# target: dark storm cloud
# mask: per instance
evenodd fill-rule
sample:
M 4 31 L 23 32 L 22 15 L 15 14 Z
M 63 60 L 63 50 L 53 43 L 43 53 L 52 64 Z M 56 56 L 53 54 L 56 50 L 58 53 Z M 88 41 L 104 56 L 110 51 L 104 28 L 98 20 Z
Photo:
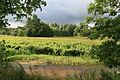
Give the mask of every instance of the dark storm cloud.
M 44 0 L 47 1 L 47 6 L 45 7 L 43 7 L 43 11 L 42 12 L 38 10 L 35 12 L 38 16 L 43 21 L 50 23 L 56 22 L 61 24 L 70 23 L 79 23 L 82 19 L 83 21 L 84 16 L 88 15 L 87 14 L 87 6 L 90 5 L 88 4 L 94 0 Z
M 42 12 L 38 11 L 36 13 L 41 19 L 47 22 L 56 22 L 61 24 L 68 23 L 79 23 L 82 19 L 83 21 L 84 16 L 88 15 L 87 14 L 87 6 L 90 5 L 88 4 L 94 0 L 46 0 L 48 4 L 46 7 L 44 7 Z

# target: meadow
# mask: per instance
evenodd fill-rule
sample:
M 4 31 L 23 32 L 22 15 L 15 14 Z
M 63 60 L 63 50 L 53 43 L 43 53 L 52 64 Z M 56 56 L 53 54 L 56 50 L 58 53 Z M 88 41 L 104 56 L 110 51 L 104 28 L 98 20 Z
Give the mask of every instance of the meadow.
M 8 58 L 7 56 L 8 61 L 10 61 L 9 65 L 4 69 L 5 68 L 0 68 L 0 78 L 3 80 L 109 80 L 107 79 L 112 80 L 116 78 L 116 80 L 119 80 L 119 76 L 115 75 L 117 74 L 111 73 L 115 70 L 110 69 L 101 64 L 98 59 L 95 59 L 91 58 L 91 52 L 92 46 L 99 45 L 100 45 L 102 41 L 98 40 L 91 40 L 85 37 L 24 37 L 4 36 L 0 36 L 0 41 L 5 40 L 6 45 L 5 43 Z M 100 70 L 103 69 L 103 71 Z M 7 74 L 6 76 L 4 75 Z
M 77 65 L 87 63 L 93 63 L 93 64 L 97 62 L 99 60 L 91 59 L 91 56 L 90 58 L 89 54 L 93 45 L 98 45 L 102 42 L 98 40 L 91 40 L 84 37 L 52 37 L 44 37 L 40 38 L 36 37 L 22 37 L 4 36 L 0 36 L 0 40 L 4 40 L 6 41 L 6 45 L 7 47 L 8 53 L 12 59 L 13 60 L 19 60 L 23 61 L 30 60 L 40 60 L 38 61 L 54 64 L 68 64 L 73 65 L 73 64 Z

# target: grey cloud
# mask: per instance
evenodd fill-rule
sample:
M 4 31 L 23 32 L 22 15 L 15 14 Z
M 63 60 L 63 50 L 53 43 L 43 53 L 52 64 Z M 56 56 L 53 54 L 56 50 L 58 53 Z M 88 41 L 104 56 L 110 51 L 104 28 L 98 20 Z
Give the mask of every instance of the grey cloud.
M 56 22 L 60 24 L 71 23 L 79 23 L 82 19 L 83 21 L 84 16 L 88 15 L 87 14 L 87 6 L 90 5 L 88 4 L 94 0 L 46 0 L 47 2 L 47 6 L 45 7 L 43 7 L 43 11 L 42 12 L 39 10 L 38 10 L 35 12 L 34 13 L 38 15 L 39 18 L 43 21 L 48 22 L 46 23 L 51 23 Z M 22 24 L 23 26 L 23 23 L 20 23 L 20 25 Z M 14 24 L 13 22 L 10 23 Z M 12 18 L 8 18 L 10 19 Z M 11 21 L 13 20 L 9 20 Z
M 38 11 L 36 13 L 43 21 L 50 22 L 56 22 L 61 24 L 68 23 L 79 23 L 82 19 L 83 21 L 84 16 L 88 15 L 87 14 L 87 7 L 89 3 L 93 1 L 94 0 L 83 0 L 85 1 L 81 0 L 51 0 L 53 1 L 49 0 L 46 0 L 48 4 L 47 7 L 44 7 L 42 12 Z

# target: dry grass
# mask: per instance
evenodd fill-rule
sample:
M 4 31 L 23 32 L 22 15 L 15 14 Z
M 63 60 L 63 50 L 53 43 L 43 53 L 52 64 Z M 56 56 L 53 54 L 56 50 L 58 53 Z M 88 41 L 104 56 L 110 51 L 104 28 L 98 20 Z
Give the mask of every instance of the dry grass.
M 60 79 L 58 80 L 63 80 L 67 77 L 71 75 L 71 76 L 74 75 L 74 74 L 79 76 L 88 72 L 97 72 L 95 71 L 100 72 L 103 68 L 107 71 L 111 71 L 109 70 L 113 71 L 112 70 L 101 65 L 89 65 L 91 64 L 87 65 L 82 65 L 84 64 L 77 66 L 71 66 L 57 65 L 39 64 L 37 62 L 37 64 L 30 62 L 25 62 L 27 63 L 23 62 L 25 63 L 21 63 L 26 71 L 26 72 L 32 76 L 33 75 L 39 75 L 53 78 L 56 77 Z

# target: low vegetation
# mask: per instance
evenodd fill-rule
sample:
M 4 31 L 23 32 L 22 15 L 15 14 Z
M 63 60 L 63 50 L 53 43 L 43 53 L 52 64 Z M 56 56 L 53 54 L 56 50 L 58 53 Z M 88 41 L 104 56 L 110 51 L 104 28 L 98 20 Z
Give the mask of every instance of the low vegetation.
M 114 80 L 119 80 L 119 75 L 114 73 L 108 72 L 100 72 L 98 75 L 98 72 L 85 72 L 84 74 L 72 73 L 67 73 L 67 76 L 63 77 L 63 78 L 54 73 L 50 73 L 54 75 L 51 76 L 41 74 L 33 74 L 33 71 L 30 65 L 29 68 L 32 74 L 28 74 L 24 69 L 21 64 L 17 64 L 15 68 L 15 65 L 10 63 L 11 62 L 11 61 L 16 62 L 16 61 L 20 63 L 21 62 L 28 63 L 31 61 L 33 65 L 35 63 L 45 65 L 55 65 L 70 66 L 89 65 L 100 65 L 102 64 L 98 63 L 99 59 L 92 59 L 91 56 L 91 49 L 94 53 L 92 46 L 96 46 L 101 44 L 102 41 L 96 40 L 93 41 L 83 37 L 61 37 L 50 38 L 52 37 L 47 38 L 43 37 L 45 38 L 22 37 L 6 36 L 0 36 L 1 43 L 0 43 L 2 47 L 0 48 L 1 52 L 4 52 L 4 54 L 0 54 L 5 56 L 2 56 L 1 61 L 5 63 L 0 66 L 2 66 L 0 72 L 1 70 L 0 75 L 2 76 L 7 73 L 3 73 L 7 70 L 8 71 L 6 76 L 4 77 L 0 77 L 4 80 L 26 80 L 64 80 L 87 80 L 89 79 L 94 80 L 111 80 L 116 79 Z M 11 67 L 12 68 L 8 68 L 8 64 L 10 64 Z M 9 77 L 10 75 L 10 78 L 9 79 L 5 77 Z M 13 74 L 10 74 L 11 73 Z
M 87 57 L 73 57 L 59 56 L 45 55 L 38 55 L 34 54 L 32 55 L 20 55 L 12 56 L 11 59 L 12 61 L 25 62 L 26 62 L 26 63 L 30 61 L 31 62 L 38 64 L 46 64 L 50 65 L 48 64 L 59 65 L 83 65 L 81 64 L 86 65 L 84 64 L 89 65 L 96 65 L 94 64 L 99 65 L 101 64 L 97 62 L 99 61 L 96 59 L 92 59 L 88 56 L 89 57 L 85 56 Z
M 65 78 L 59 77 L 54 73 L 53 72 L 51 76 L 40 74 L 33 74 L 33 70 L 32 70 L 31 66 L 29 66 L 30 72 L 32 74 L 26 73 L 22 65 L 18 64 L 16 65 L 11 63 L 10 61 L 15 61 L 17 60 L 22 61 L 20 60 L 25 61 L 36 60 L 44 64 L 68 65 L 76 65 L 88 63 L 93 64 L 99 61 L 110 68 L 114 67 L 118 69 L 120 65 L 120 15 L 118 14 L 120 9 L 120 1 L 118 0 L 96 0 L 89 5 L 88 7 L 88 11 L 90 14 L 90 16 L 86 17 L 86 19 L 78 25 L 67 24 L 63 25 L 58 25 L 57 23 L 53 24 L 47 24 L 43 22 L 35 15 L 32 16 L 32 18 L 28 18 L 27 21 L 26 25 L 24 27 L 10 28 L 6 28 L 8 24 L 8 19 L 6 19 L 6 16 L 10 14 L 11 15 L 15 15 L 17 20 L 19 20 L 23 17 L 26 17 L 33 14 L 31 13 L 39 8 L 42 9 L 41 6 L 42 5 L 46 6 L 46 2 L 41 0 L 36 0 L 38 1 L 33 0 L 13 1 L 9 0 L 7 1 L 0 1 L 2 7 L 0 7 L 1 12 L 0 17 L 0 34 L 3 35 L 24 36 L 28 36 L 26 37 L 16 37 L 0 36 L 0 41 L 1 39 L 0 46 L 0 80 L 120 80 L 120 74 L 119 70 L 110 72 L 106 72 L 106 70 L 99 71 L 93 72 L 86 72 L 81 74 L 71 73 L 64 77 Z M 65 38 L 51 38 L 57 36 L 81 36 L 88 37 L 86 38 L 79 38 L 75 37 Z M 97 40 L 92 41 L 88 39 L 86 39 L 88 38 L 92 39 L 100 39 L 105 40 L 104 42 Z M 94 27 L 89 27 L 90 23 L 94 23 Z M 41 38 L 33 38 L 34 37 L 45 37 Z
M 0 40 L 4 40 L 6 41 L 6 45 L 7 49 L 9 55 L 18 55 L 22 54 L 20 55 L 27 54 L 39 54 L 37 55 L 42 54 L 48 55 L 63 56 L 73 56 L 71 57 L 82 56 L 80 57 L 87 55 L 89 55 L 91 51 L 91 49 L 93 45 L 97 45 L 98 43 L 98 45 L 102 42 L 97 40 L 93 41 L 92 41 L 86 38 L 80 38 L 74 37 L 68 38 L 62 37 L 64 38 L 36 38 L 20 37 L 5 36 L 1 36 Z

